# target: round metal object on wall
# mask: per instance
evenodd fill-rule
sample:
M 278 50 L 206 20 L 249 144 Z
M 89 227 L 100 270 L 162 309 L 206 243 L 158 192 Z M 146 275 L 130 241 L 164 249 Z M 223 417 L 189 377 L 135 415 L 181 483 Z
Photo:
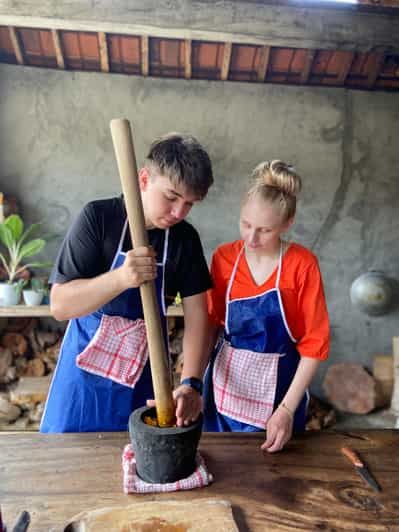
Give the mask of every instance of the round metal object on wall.
M 392 288 L 391 284 L 385 275 L 379 271 L 370 271 L 361 275 L 353 281 L 350 291 L 350 296 L 352 304 L 360 310 L 370 316 L 378 316 L 386 314 L 389 310 L 392 298 Z

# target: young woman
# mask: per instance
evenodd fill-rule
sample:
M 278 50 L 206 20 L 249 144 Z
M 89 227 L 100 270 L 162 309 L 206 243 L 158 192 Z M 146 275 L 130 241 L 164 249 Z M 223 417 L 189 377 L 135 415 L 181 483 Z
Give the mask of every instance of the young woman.
M 281 450 L 294 431 L 304 431 L 308 396 L 307 389 L 321 361 L 327 358 L 329 349 L 329 323 L 322 281 L 317 259 L 310 251 L 298 244 L 285 242 L 281 237 L 293 224 L 296 208 L 296 197 L 301 187 L 301 179 L 291 167 L 280 160 L 258 164 L 253 173 L 254 182 L 243 199 L 240 216 L 240 240 L 222 245 L 213 254 L 211 270 L 214 286 L 208 293 L 208 305 L 214 339 L 223 331 L 223 335 L 213 354 L 205 376 L 204 398 L 205 429 L 211 431 L 244 431 L 248 432 L 266 430 L 266 439 L 261 448 L 270 452 Z

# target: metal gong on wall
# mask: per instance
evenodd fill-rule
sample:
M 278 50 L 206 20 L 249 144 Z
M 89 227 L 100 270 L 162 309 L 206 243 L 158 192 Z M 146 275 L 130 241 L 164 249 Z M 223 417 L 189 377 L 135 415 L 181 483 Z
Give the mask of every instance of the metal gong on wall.
M 392 287 L 388 278 L 380 271 L 370 271 L 361 275 L 354 280 L 350 289 L 350 296 L 352 304 L 357 308 L 368 315 L 373 316 L 380 316 L 386 314 L 389 310 L 392 299 Z

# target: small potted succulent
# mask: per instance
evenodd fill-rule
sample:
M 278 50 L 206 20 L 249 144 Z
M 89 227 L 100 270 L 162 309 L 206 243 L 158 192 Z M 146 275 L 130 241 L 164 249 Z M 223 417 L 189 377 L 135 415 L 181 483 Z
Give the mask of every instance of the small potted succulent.
M 45 279 L 33 277 L 32 279 L 22 281 L 22 291 L 24 303 L 28 306 L 33 306 L 40 305 L 42 302 L 44 297 L 48 295 L 49 293 L 48 283 Z
M 0 225 L 0 242 L 7 252 L 5 253 L 0 252 L 0 262 L 6 274 L 6 281 L 0 284 L 0 305 L 5 306 L 10 306 L 18 304 L 21 296 L 21 283 L 17 281 L 19 277 L 30 268 L 40 268 L 52 266 L 49 262 L 33 262 L 22 263 L 23 260 L 31 257 L 41 252 L 46 244 L 45 239 L 39 238 L 29 239 L 33 233 L 37 230 L 40 224 L 33 224 L 24 231 L 24 224 L 20 216 L 16 214 L 12 214 L 5 219 Z

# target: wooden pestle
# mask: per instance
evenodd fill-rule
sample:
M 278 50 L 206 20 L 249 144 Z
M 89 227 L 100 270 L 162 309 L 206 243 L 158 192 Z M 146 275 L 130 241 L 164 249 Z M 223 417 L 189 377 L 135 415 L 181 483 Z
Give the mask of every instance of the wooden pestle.
M 161 427 L 172 427 L 175 423 L 175 417 L 170 374 L 168 362 L 168 357 L 164 339 L 154 281 L 147 281 L 140 286 L 140 291 L 147 333 L 150 361 L 158 424 Z M 136 160 L 131 130 L 129 121 L 125 119 L 113 119 L 110 124 L 112 137 L 122 186 L 133 247 L 147 246 L 149 245 L 139 184 Z

